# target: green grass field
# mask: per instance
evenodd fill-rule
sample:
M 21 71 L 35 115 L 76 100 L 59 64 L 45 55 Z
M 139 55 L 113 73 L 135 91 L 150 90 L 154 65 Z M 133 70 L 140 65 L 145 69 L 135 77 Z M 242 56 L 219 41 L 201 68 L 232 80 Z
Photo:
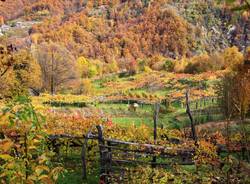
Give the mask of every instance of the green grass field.
M 132 125 L 138 126 L 145 125 L 153 128 L 154 105 L 146 104 L 139 104 L 139 107 L 134 111 L 129 110 L 129 101 L 117 102 L 108 101 L 104 103 L 100 102 L 89 104 L 85 107 L 97 112 L 101 112 L 113 122 L 123 127 L 128 127 Z M 144 97 L 143 94 L 164 97 L 170 93 L 186 85 L 195 86 L 197 82 L 193 81 L 190 79 L 185 79 L 175 80 L 173 85 L 171 80 L 165 82 L 167 83 L 171 83 L 169 87 L 164 87 L 160 89 L 152 90 L 144 87 L 135 89 L 133 85 L 127 86 L 127 83 L 141 77 L 141 73 L 135 76 L 119 78 L 119 77 L 115 75 L 104 78 L 94 80 L 92 83 L 96 95 L 99 96 L 106 94 L 113 95 L 113 89 L 105 86 L 106 82 L 118 82 L 122 84 L 126 84 L 126 92 L 127 89 L 130 94 Z M 88 174 L 88 181 L 83 181 L 82 176 L 80 150 L 75 150 L 67 156 L 63 155 L 63 163 L 67 171 L 58 179 L 58 184 L 75 184 L 84 183 L 93 184 L 98 183 L 98 175 L 99 171 L 98 167 L 99 163 L 97 158 L 97 166 L 91 168 L 91 173 Z M 190 121 L 186 113 L 185 105 L 183 105 L 183 101 L 178 100 L 174 100 L 167 109 L 162 103 L 157 123 L 159 127 L 163 127 L 167 129 L 182 129 L 190 126 Z M 223 118 L 221 114 L 208 116 L 205 114 L 199 114 L 194 116 L 195 123 L 200 124 L 212 121 L 217 121 Z M 82 108 L 74 104 L 70 106 L 63 106 L 54 107 L 54 109 L 68 111 L 72 112 L 82 110 Z M 210 101 L 205 104 L 201 101 L 198 107 L 207 108 L 214 104 Z M 189 172 L 195 172 L 195 166 L 183 166 L 183 169 Z M 204 89 L 212 85 L 213 81 L 204 81 Z M 191 109 L 195 109 L 197 104 L 191 103 L 190 105 Z

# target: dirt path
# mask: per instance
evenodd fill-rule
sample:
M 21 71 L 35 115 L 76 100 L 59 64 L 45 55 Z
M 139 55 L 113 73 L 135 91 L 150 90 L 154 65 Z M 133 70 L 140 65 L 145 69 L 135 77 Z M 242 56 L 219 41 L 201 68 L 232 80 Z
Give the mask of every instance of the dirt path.
M 227 122 L 225 121 L 221 121 L 217 122 L 208 122 L 203 124 L 197 125 L 196 126 L 197 131 L 204 130 L 215 129 L 213 128 L 220 129 L 224 129 L 226 126 Z M 240 123 L 240 121 L 239 120 L 235 120 L 233 121 L 229 121 L 229 126 L 230 126 Z M 247 119 L 249 120 L 246 120 L 249 124 L 250 120 L 250 119 Z

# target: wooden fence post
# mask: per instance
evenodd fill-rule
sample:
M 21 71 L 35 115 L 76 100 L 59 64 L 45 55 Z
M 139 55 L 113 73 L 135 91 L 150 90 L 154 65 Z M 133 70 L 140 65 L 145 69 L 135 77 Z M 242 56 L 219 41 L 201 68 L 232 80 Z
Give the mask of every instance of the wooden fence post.
M 108 141 L 107 144 L 109 147 L 108 147 L 107 162 L 107 174 L 111 174 L 109 173 L 112 172 L 112 151 L 111 146 L 112 146 L 110 141 Z
M 86 155 L 87 145 L 87 141 L 88 137 L 85 137 L 84 143 L 82 147 L 81 160 L 82 158 L 82 175 L 83 179 L 87 179 L 87 172 L 86 159 Z
M 155 104 L 154 115 L 153 119 L 154 121 L 154 144 L 156 144 L 157 140 L 156 142 L 157 136 L 157 125 L 159 113 L 160 108 L 160 104 L 158 103 Z M 156 156 L 153 156 L 152 165 L 152 167 L 155 167 L 156 160 Z
M 207 121 L 210 121 L 211 119 L 210 115 L 210 111 L 211 107 L 208 107 L 207 112 Z
M 98 131 L 98 142 L 99 146 L 100 158 L 100 175 L 103 181 L 104 180 L 106 183 L 107 178 L 105 174 L 106 168 L 106 157 L 105 150 L 104 145 L 105 147 L 105 142 L 103 136 L 103 127 L 101 125 L 97 125 L 96 127 Z
M 155 106 L 153 119 L 154 121 L 154 144 L 156 144 L 157 134 L 157 125 L 159 113 L 160 108 L 160 104 L 158 103 L 156 103 Z
M 191 124 L 192 136 L 192 137 L 195 142 L 196 145 L 197 143 L 197 137 L 195 129 L 195 127 L 192 115 L 190 110 L 189 101 L 189 92 L 187 89 L 186 96 L 186 112 L 188 115 L 190 119 Z

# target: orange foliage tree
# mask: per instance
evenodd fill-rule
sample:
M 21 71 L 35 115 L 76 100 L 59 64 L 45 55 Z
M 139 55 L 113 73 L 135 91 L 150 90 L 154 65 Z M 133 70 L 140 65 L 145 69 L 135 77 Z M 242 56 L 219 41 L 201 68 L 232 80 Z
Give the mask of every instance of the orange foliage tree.
M 4 46 L 0 47 L 0 81 L 1 79 L 0 88 L 0 98 L 3 97 L 11 97 L 14 95 L 19 95 L 23 93 L 26 93 L 28 88 L 36 89 L 40 87 L 41 83 L 40 76 L 41 78 L 41 72 L 40 67 L 37 62 L 31 55 L 27 50 L 23 50 L 17 51 L 14 49 L 12 45 L 5 47 Z

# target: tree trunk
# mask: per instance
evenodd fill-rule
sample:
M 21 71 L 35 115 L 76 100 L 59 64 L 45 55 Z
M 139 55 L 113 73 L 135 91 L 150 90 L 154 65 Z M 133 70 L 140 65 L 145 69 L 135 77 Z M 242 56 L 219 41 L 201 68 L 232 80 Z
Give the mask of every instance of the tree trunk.
M 51 90 L 51 95 L 54 95 L 55 91 L 54 93 L 54 53 L 52 52 L 51 68 L 51 87 L 50 92 Z

